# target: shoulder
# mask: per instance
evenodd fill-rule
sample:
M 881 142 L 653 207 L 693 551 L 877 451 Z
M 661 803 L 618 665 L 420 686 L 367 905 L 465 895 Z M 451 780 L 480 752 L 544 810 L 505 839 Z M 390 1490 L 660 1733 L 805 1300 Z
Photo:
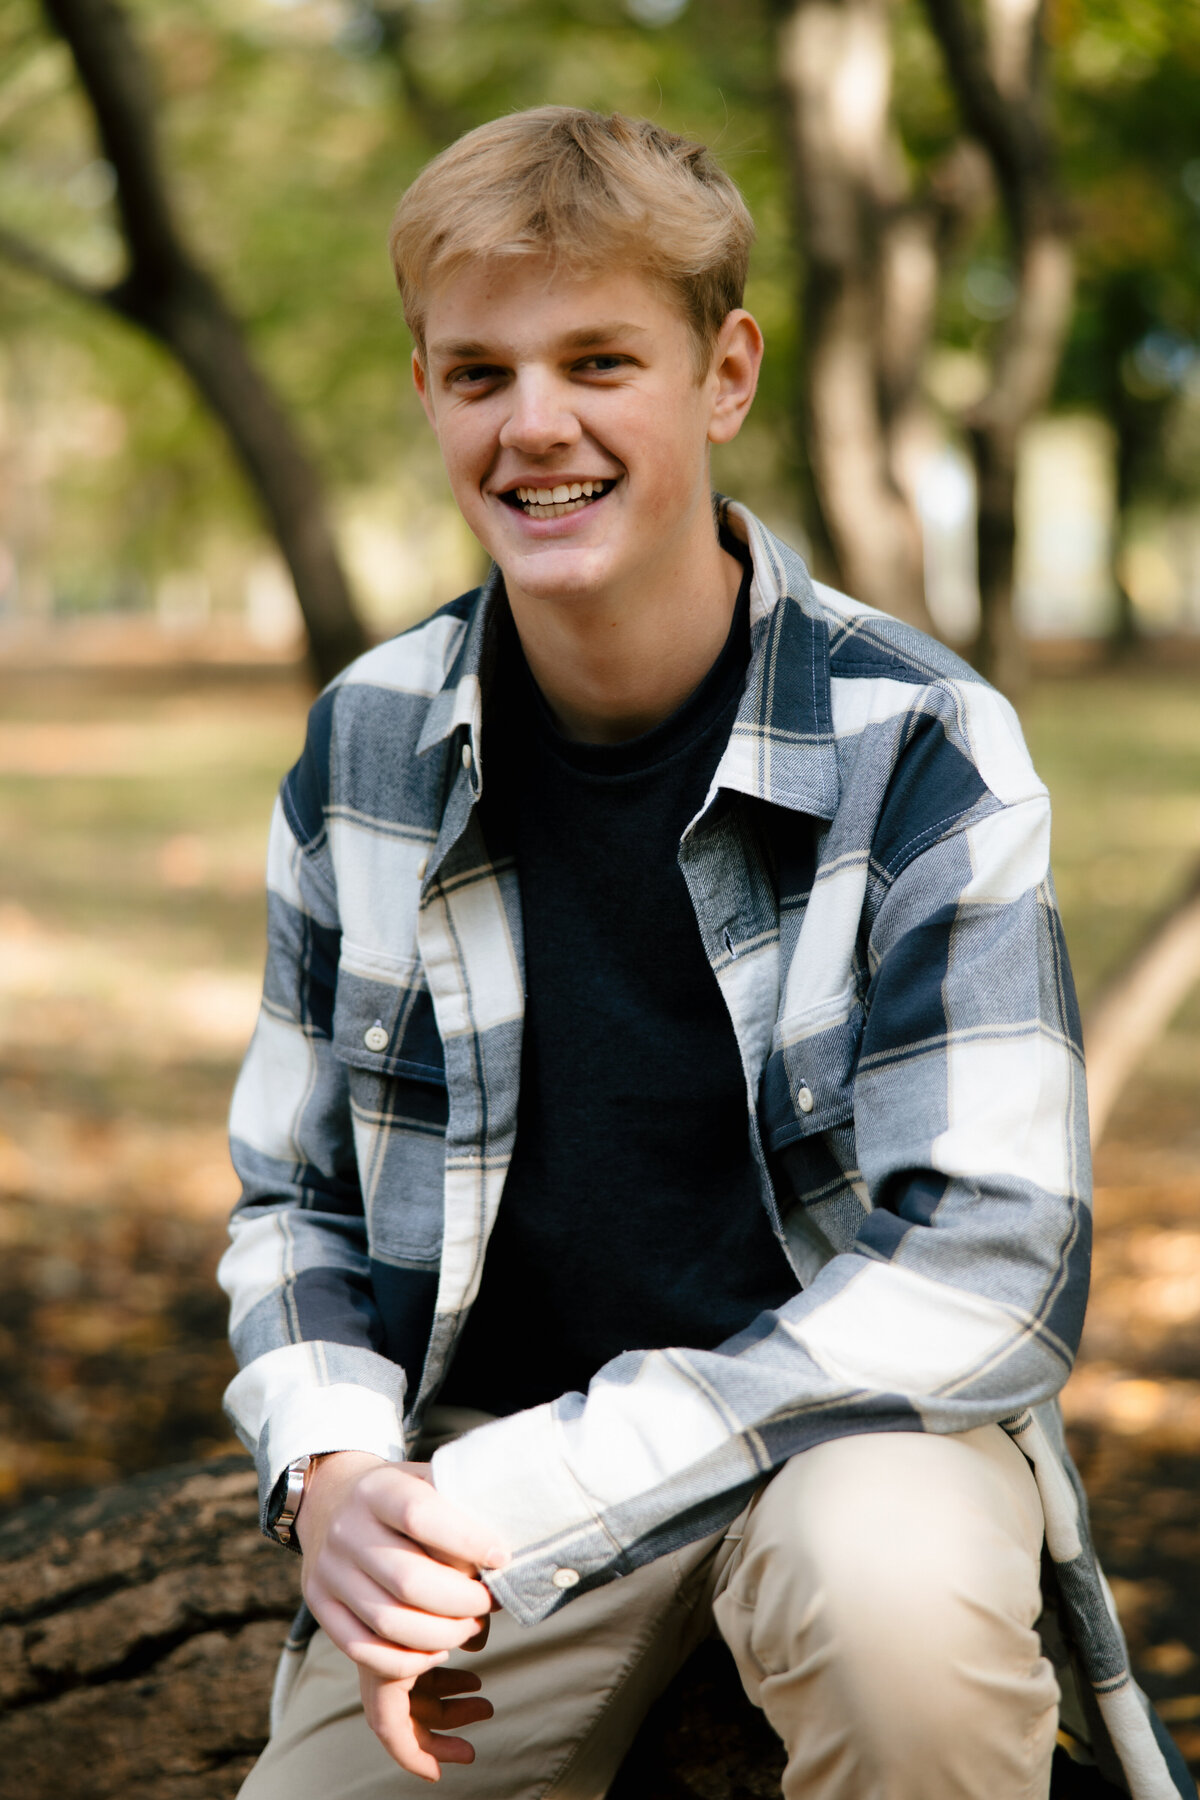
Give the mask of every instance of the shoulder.
M 828 632 L 831 718 L 840 760 L 882 760 L 893 773 L 900 764 L 946 804 L 958 790 L 964 808 L 987 793 L 995 804 L 1006 806 L 1046 797 L 1046 789 L 1035 772 L 1014 706 L 953 651 L 925 633 L 815 581 L 811 589 Z
M 414 626 L 365 652 L 334 678 L 314 705 L 314 713 L 323 707 L 349 715 L 369 694 L 383 692 L 425 707 L 444 686 L 484 591 L 477 588 L 457 597 Z
M 412 758 L 432 705 L 451 679 L 456 661 L 484 592 L 477 588 L 455 599 L 413 627 L 365 652 L 334 678 L 309 709 L 304 751 L 282 782 L 282 801 L 293 831 L 301 844 L 312 844 L 323 834 L 329 809 L 372 810 L 372 798 L 382 781 L 412 767 Z

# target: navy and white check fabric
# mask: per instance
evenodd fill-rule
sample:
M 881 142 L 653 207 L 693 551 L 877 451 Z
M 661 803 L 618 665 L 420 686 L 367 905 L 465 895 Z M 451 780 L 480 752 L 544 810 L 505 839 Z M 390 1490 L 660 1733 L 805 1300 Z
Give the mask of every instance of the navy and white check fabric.
M 953 1432 L 1000 1420 L 1032 1462 L 1044 1502 L 1057 1608 L 1106 1770 L 1140 1800 L 1193 1792 L 1137 1688 L 1094 1555 L 1055 1400 L 1072 1364 L 1086 1301 L 1090 1231 L 1088 1131 L 1079 1021 L 1049 873 L 1049 806 L 1009 705 L 941 645 L 812 581 L 801 560 L 738 504 L 720 507 L 753 556 L 751 661 L 742 705 L 704 806 L 681 841 L 680 862 L 741 1053 L 750 1138 L 769 1215 L 801 1285 L 795 1298 L 716 1350 L 629 1351 L 599 1371 L 588 1390 L 483 1427 L 435 1453 L 438 1489 L 492 1523 L 514 1558 L 489 1584 L 518 1620 L 533 1624 L 572 1596 L 730 1522 L 761 1479 L 793 1454 L 836 1435 L 886 1429 Z M 352 665 L 315 703 L 303 756 L 282 784 L 269 851 L 269 952 L 261 1014 L 232 1103 L 233 1156 L 244 1187 L 222 1269 L 240 1366 L 226 1403 L 257 1459 L 268 1528 L 288 1463 L 302 1453 L 354 1447 L 399 1460 L 439 1385 L 476 1290 L 515 1138 L 523 1005 L 521 912 L 516 868 L 489 860 L 476 809 L 487 767 L 485 698 L 499 575 Z

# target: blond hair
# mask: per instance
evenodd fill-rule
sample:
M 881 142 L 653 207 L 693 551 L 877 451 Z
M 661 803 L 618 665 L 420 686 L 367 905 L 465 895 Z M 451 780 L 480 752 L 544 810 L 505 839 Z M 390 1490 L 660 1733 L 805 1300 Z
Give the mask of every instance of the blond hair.
M 388 242 L 407 322 L 424 362 L 426 311 L 431 288 L 469 263 L 484 257 L 547 255 L 574 275 L 588 275 L 620 265 L 633 267 L 674 295 L 693 334 L 699 373 L 707 372 L 718 331 L 729 311 L 741 305 L 754 226 L 740 191 L 705 148 L 646 120 L 547 105 L 500 118 L 467 133 L 430 162 L 404 194 L 394 218 Z

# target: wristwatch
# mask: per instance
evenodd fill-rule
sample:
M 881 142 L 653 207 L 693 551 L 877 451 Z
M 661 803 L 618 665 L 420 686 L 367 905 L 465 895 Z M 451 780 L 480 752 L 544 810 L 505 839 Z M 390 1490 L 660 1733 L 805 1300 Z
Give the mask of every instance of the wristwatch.
M 279 1541 L 289 1548 L 300 1549 L 295 1530 L 296 1521 L 304 1495 L 309 1471 L 320 1459 L 318 1455 L 304 1454 L 292 1461 L 288 1468 L 285 1495 L 274 1525 L 275 1534 Z

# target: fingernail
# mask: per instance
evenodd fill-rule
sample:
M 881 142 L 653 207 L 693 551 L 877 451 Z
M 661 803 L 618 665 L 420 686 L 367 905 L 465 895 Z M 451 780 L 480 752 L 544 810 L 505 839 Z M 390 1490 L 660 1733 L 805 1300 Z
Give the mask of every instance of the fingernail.
M 485 1566 L 495 1569 L 503 1568 L 509 1560 L 507 1553 L 502 1548 L 494 1546 L 489 1550 L 485 1559 Z

